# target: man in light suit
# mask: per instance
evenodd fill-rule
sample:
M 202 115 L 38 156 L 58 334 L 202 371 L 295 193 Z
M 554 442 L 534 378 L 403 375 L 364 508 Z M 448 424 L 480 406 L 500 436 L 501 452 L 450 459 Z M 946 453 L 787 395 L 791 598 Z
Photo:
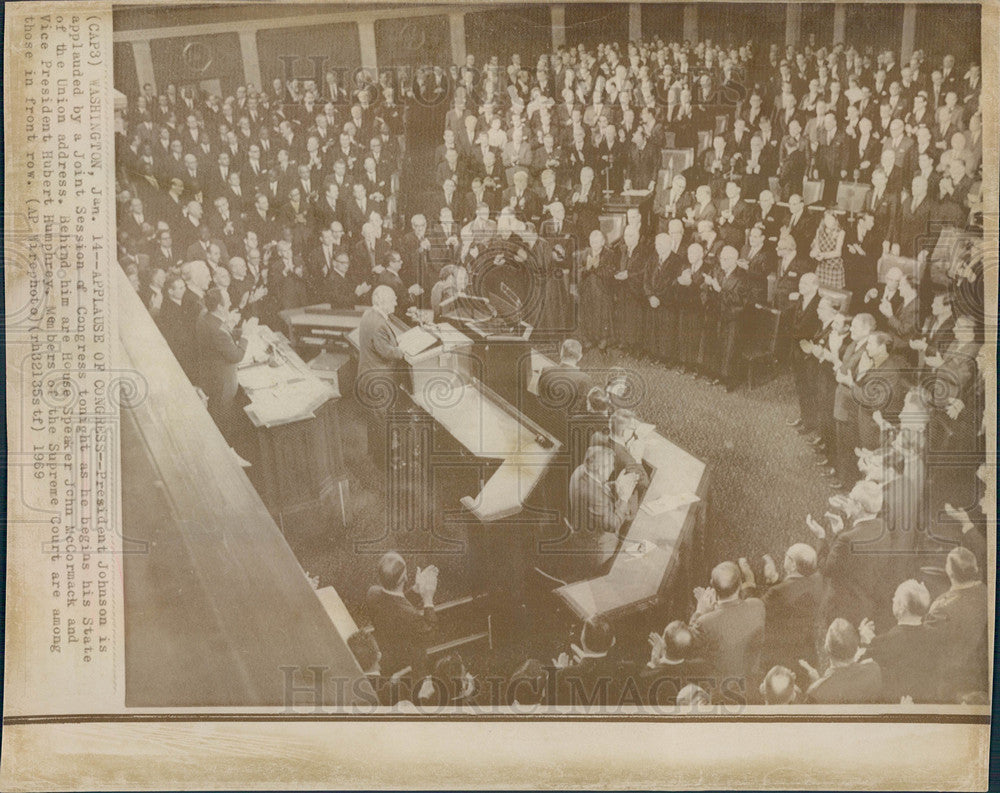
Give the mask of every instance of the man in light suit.
M 368 411 L 368 431 L 369 451 L 378 458 L 385 452 L 385 438 L 386 410 L 393 402 L 396 389 L 403 383 L 405 373 L 404 354 L 398 345 L 396 333 L 389 319 L 397 306 L 397 295 L 390 285 L 381 284 L 372 291 L 372 307 L 365 311 L 359 324 L 359 357 L 356 392 L 362 404 Z
M 372 307 L 365 311 L 359 324 L 359 351 L 358 380 L 361 381 L 369 372 L 378 372 L 390 377 L 397 383 L 401 382 L 399 376 L 404 355 L 397 343 L 396 334 L 389 320 L 397 305 L 397 296 L 391 287 L 383 285 L 373 289 L 372 300 Z
M 712 687 L 716 697 L 727 698 L 738 697 L 744 701 L 752 679 L 758 675 L 765 623 L 765 606 L 761 600 L 754 597 L 740 599 L 741 577 L 739 568 L 735 563 L 727 561 L 716 565 L 711 574 L 711 587 L 696 591 L 697 607 L 689 622 L 696 649 L 709 664 L 714 676 Z
M 196 338 L 198 384 L 208 397 L 208 409 L 220 430 L 231 441 L 235 419 L 235 399 L 238 387 L 237 366 L 243 358 L 248 345 L 248 339 L 243 337 L 242 330 L 231 328 L 230 301 L 228 293 L 225 289 L 211 288 L 205 294 L 205 312 L 197 319 Z

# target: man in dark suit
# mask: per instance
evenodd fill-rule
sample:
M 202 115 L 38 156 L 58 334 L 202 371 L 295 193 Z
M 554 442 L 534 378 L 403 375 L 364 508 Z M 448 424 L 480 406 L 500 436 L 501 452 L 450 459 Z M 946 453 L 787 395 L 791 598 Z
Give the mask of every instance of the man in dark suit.
M 678 619 L 666 626 L 662 634 L 651 633 L 649 639 L 652 650 L 650 658 L 639 674 L 639 680 L 642 702 L 647 705 L 674 706 L 678 693 L 686 686 L 692 684 L 702 686 L 711 679 L 711 672 L 706 662 L 694 653 L 694 638 L 688 626 Z
M 524 222 L 536 220 L 541 215 L 541 202 L 536 192 L 528 188 L 529 176 L 528 171 L 522 168 L 514 172 L 511 186 L 504 191 L 501 200 L 502 206 L 512 208 L 518 220 Z
M 704 590 L 696 590 L 697 607 L 689 622 L 697 651 L 705 658 L 712 670 L 716 697 L 740 694 L 745 697 L 752 679 L 758 675 L 765 624 L 765 606 L 759 598 L 740 599 L 741 577 L 740 570 L 735 563 L 727 561 L 717 565 L 711 573 L 711 587 Z
M 953 703 L 962 695 L 977 692 L 986 693 L 988 684 L 988 594 L 980 573 L 974 553 L 966 547 L 956 547 L 949 552 L 946 562 L 946 571 L 951 587 L 931 604 L 923 623 L 931 633 L 932 646 L 938 648 L 942 658 L 937 670 L 937 701 Z
M 164 228 L 157 232 L 157 247 L 150 253 L 150 267 L 168 270 L 180 264 L 184 259 L 179 249 L 174 247 L 172 234 L 169 229 Z
M 808 216 L 803 199 L 799 194 L 792 194 L 788 200 L 788 207 L 789 213 L 782 229 L 783 233 L 790 234 L 796 241 L 797 251 L 809 251 L 815 233 L 816 227 L 812 219 Z
M 335 254 L 331 269 L 320 284 L 319 293 L 332 308 L 349 309 L 364 301 L 372 289 L 372 284 L 366 281 L 356 282 L 349 272 L 350 263 L 347 253 L 342 251 Z
M 894 228 L 898 209 L 898 194 L 888 190 L 888 179 L 883 167 L 876 167 L 872 174 L 872 191 L 865 197 L 864 210 L 872 215 L 874 219 L 874 225 L 870 232 L 879 240 L 886 240 Z
M 751 289 L 744 271 L 738 267 L 738 251 L 729 244 L 721 248 L 719 255 L 719 267 L 712 273 L 705 276 L 706 291 L 717 310 L 708 314 L 706 331 L 710 338 L 714 332 L 717 348 L 717 377 L 725 386 L 727 391 L 732 391 L 737 385 L 742 373 L 740 354 L 746 305 L 750 302 Z
M 593 384 L 589 375 L 578 367 L 583 354 L 580 342 L 574 339 L 566 339 L 562 344 L 560 352 L 560 361 L 558 365 L 545 368 L 540 373 L 538 383 L 538 396 L 540 401 L 548 407 L 564 409 L 568 416 L 586 412 L 586 397 Z
M 857 408 L 859 441 L 863 448 L 874 449 L 880 446 L 880 430 L 874 419 L 874 412 L 879 411 L 886 420 L 895 421 L 902 407 L 906 389 L 904 376 L 909 369 L 904 360 L 891 352 L 892 338 L 888 333 L 877 331 L 867 338 L 865 352 L 860 359 L 852 388 L 852 394 Z
M 208 397 L 208 409 L 223 435 L 232 443 L 235 419 L 235 399 L 238 387 L 237 368 L 247 349 L 248 339 L 243 336 L 241 329 L 231 327 L 230 302 L 228 291 L 213 287 L 205 293 L 205 313 L 197 320 L 196 337 L 198 384 Z
M 576 704 L 593 703 L 607 705 L 617 704 L 620 684 L 616 682 L 622 675 L 619 662 L 613 653 L 615 638 L 611 628 L 604 620 L 593 618 L 586 621 L 581 629 L 579 645 L 572 645 L 570 653 L 565 651 L 553 660 L 553 666 L 557 669 L 556 704 Z
M 862 644 L 867 645 L 866 656 L 876 662 L 882 671 L 886 702 L 897 703 L 904 696 L 910 697 L 914 703 L 936 702 L 936 667 L 942 657 L 941 648 L 932 643 L 930 630 L 922 623 L 930 605 L 930 596 L 925 585 L 910 578 L 897 586 L 891 606 L 897 624 L 877 636 L 870 621 L 863 621 L 859 627 Z
M 816 432 L 818 428 L 818 419 L 815 401 L 815 385 L 809 377 L 809 361 L 811 354 L 805 350 L 819 330 L 821 325 L 818 313 L 819 296 L 818 292 L 819 284 L 817 276 L 812 272 L 802 274 L 799 280 L 798 297 L 792 314 L 790 326 L 791 352 L 791 362 L 800 409 L 799 419 L 788 422 L 801 433 L 808 434 Z
M 436 631 L 437 619 L 434 602 L 438 579 L 438 569 L 432 565 L 422 569 L 418 567 L 414 575 L 412 588 L 407 592 L 407 564 L 397 552 L 388 552 L 381 557 L 378 567 L 378 583 L 370 587 L 366 595 L 366 604 L 383 657 L 382 663 L 388 674 L 395 674 L 407 666 L 411 667 L 413 681 L 420 681 L 428 670 L 427 648 Z M 415 596 L 411 601 L 410 593 Z
M 806 693 L 807 701 L 818 704 L 854 704 L 884 702 L 882 674 L 878 664 L 872 660 L 856 661 L 855 657 L 860 644 L 858 630 L 844 618 L 837 618 L 832 621 L 827 632 L 824 648 L 829 658 L 829 667 L 823 675 L 807 664 L 803 664 L 809 673 L 812 683 Z
M 872 480 L 862 480 L 855 485 L 847 497 L 842 497 L 841 504 L 844 515 L 829 513 L 830 532 L 809 516 L 806 523 L 820 541 L 818 557 L 825 584 L 818 625 L 824 625 L 836 617 L 845 617 L 855 626 L 863 619 L 871 619 L 879 630 L 887 629 L 893 622 L 890 609 L 895 580 L 891 558 L 886 552 L 891 550 L 889 533 L 880 515 L 883 497 L 880 485 Z
M 185 316 L 183 306 L 183 299 L 186 288 L 183 278 L 179 275 L 168 275 L 164 285 L 165 297 L 162 302 L 160 310 L 156 317 L 156 323 L 181 367 L 190 378 L 194 370 L 194 338 L 192 334 L 192 327 Z
M 927 179 L 918 174 L 912 178 L 910 195 L 902 202 L 896 218 L 895 234 L 891 237 L 899 248 L 899 254 L 906 257 L 916 257 L 923 246 L 928 245 L 928 227 L 932 201 L 928 194 Z
M 633 498 L 636 507 L 641 496 L 649 484 L 649 478 L 642 464 L 642 443 L 637 436 L 638 420 L 632 409 L 620 408 L 615 410 L 610 418 L 608 432 L 596 431 L 591 440 L 591 445 L 601 445 L 610 448 L 614 454 L 615 460 L 611 478 L 617 478 L 624 470 L 637 474 L 637 485 Z
M 766 611 L 766 621 L 763 669 L 779 664 L 794 668 L 800 658 L 813 663 L 815 659 L 814 628 L 823 591 L 823 580 L 817 569 L 817 557 L 815 549 L 804 543 L 796 543 L 788 548 L 783 559 L 784 578 L 767 589 L 762 598 Z

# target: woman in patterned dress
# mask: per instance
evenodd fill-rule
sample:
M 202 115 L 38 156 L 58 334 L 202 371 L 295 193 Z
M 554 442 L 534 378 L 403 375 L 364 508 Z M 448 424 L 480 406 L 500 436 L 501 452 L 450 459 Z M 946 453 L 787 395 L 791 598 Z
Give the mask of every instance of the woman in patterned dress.
M 832 289 L 843 289 L 845 285 L 845 279 L 842 252 L 845 234 L 834 211 L 827 210 L 813 240 L 810 255 L 817 264 L 816 271 L 821 286 Z

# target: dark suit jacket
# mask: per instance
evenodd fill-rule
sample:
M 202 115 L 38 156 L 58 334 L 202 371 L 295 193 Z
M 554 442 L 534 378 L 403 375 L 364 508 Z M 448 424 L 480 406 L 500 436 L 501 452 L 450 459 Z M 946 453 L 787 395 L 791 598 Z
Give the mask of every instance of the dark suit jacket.
M 339 275 L 336 271 L 331 270 L 322 282 L 320 291 L 325 302 L 329 302 L 332 308 L 350 309 L 365 299 L 356 295 L 355 289 L 357 285 L 351 277 L 349 272 L 343 276 Z
M 610 653 L 602 657 L 587 657 L 559 671 L 557 677 L 557 704 L 602 704 L 612 706 L 617 704 L 621 687 L 622 669 L 616 658 Z
M 817 571 L 809 576 L 787 578 L 767 590 L 762 599 L 766 609 L 765 647 L 764 651 L 765 661 L 762 667 L 769 668 L 776 664 L 781 664 L 796 670 L 798 659 L 804 659 L 811 663 L 815 661 L 815 646 L 814 639 L 817 616 L 823 592 L 823 578 Z
M 874 637 L 869 646 L 866 655 L 877 663 L 882 670 L 886 701 L 897 704 L 903 695 L 911 696 L 915 703 L 935 702 L 937 692 L 935 672 L 942 655 L 934 644 L 930 630 L 925 625 L 896 625 L 886 632 Z
M 988 593 L 984 584 L 980 582 L 964 589 L 951 589 L 938 597 L 932 604 L 923 621 L 932 636 L 932 644 L 941 654 L 941 662 L 938 668 L 938 701 L 955 702 L 956 696 L 969 692 L 987 690 L 987 657 Z
M 594 384 L 586 372 L 578 368 L 561 365 L 544 368 L 539 375 L 538 388 L 539 399 L 545 406 L 563 410 L 569 415 L 584 413 L 586 409 L 586 396 Z
M 193 326 L 185 315 L 183 307 L 174 302 L 169 296 L 165 296 L 155 321 L 178 362 L 190 379 L 194 380 L 194 343 Z
M 644 665 L 638 675 L 638 682 L 642 703 L 647 705 L 670 706 L 676 704 L 677 693 L 689 684 L 697 685 L 711 693 L 713 685 L 712 671 L 706 662 L 699 658 L 685 660 L 676 664 L 661 665 L 653 668 Z
M 871 368 L 862 374 L 855 376 L 855 385 L 851 393 L 857 407 L 859 428 L 863 444 L 866 437 L 871 438 L 878 433 L 877 428 L 872 431 L 874 411 L 879 410 L 886 419 L 890 421 L 897 417 L 902 407 L 906 389 L 904 373 L 910 367 L 899 357 L 891 353 L 880 366 Z
M 247 347 L 247 340 L 242 338 L 238 331 L 230 331 L 216 315 L 207 312 L 199 318 L 196 328 L 196 343 L 198 359 L 199 384 L 209 399 L 209 406 L 225 406 L 234 400 L 238 388 L 237 375 L 237 366 L 242 359 Z
M 833 669 L 828 675 L 810 686 L 806 695 L 807 701 L 819 704 L 840 704 L 875 703 L 884 701 L 882 674 L 878 664 L 871 660 L 855 663 Z
M 886 553 L 890 549 L 889 534 L 881 518 L 876 517 L 845 528 L 819 550 L 820 568 L 825 580 L 825 588 L 819 623 L 824 628 L 837 617 L 843 617 L 856 626 L 864 618 L 874 619 L 878 629 L 885 629 L 893 623 L 890 612 L 892 595 L 899 582 L 887 567 L 892 558 Z
M 428 670 L 427 648 L 436 629 L 437 617 L 434 608 L 423 608 L 415 605 L 405 595 L 388 593 L 378 585 L 369 588 L 366 597 L 368 613 L 374 627 L 376 640 L 383 655 L 382 666 L 390 675 L 409 665 L 413 668 L 413 680 L 419 680 Z
M 699 654 L 710 664 L 720 686 L 728 678 L 746 678 L 755 676 L 758 672 L 765 625 L 765 605 L 758 597 L 746 599 L 721 603 L 712 611 L 699 617 L 691 623 L 691 627 Z
M 929 195 L 913 210 L 911 199 L 902 202 L 897 215 L 895 233 L 892 237 L 893 241 L 898 243 L 900 247 L 900 255 L 910 257 L 916 256 L 922 246 L 927 245 L 928 225 L 932 201 Z

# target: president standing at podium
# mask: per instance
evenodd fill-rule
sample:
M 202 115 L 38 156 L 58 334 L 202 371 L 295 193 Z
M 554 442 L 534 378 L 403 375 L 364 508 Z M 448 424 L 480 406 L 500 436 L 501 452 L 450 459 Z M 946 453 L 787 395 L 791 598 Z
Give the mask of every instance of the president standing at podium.
M 365 311 L 359 324 L 359 358 L 356 391 L 357 399 L 368 412 L 369 428 L 369 451 L 376 456 L 384 454 L 386 413 L 395 400 L 395 390 L 402 384 L 405 371 L 404 354 L 398 344 L 396 335 L 389 318 L 396 308 L 397 297 L 395 292 L 389 285 L 379 285 L 372 291 L 372 306 Z

